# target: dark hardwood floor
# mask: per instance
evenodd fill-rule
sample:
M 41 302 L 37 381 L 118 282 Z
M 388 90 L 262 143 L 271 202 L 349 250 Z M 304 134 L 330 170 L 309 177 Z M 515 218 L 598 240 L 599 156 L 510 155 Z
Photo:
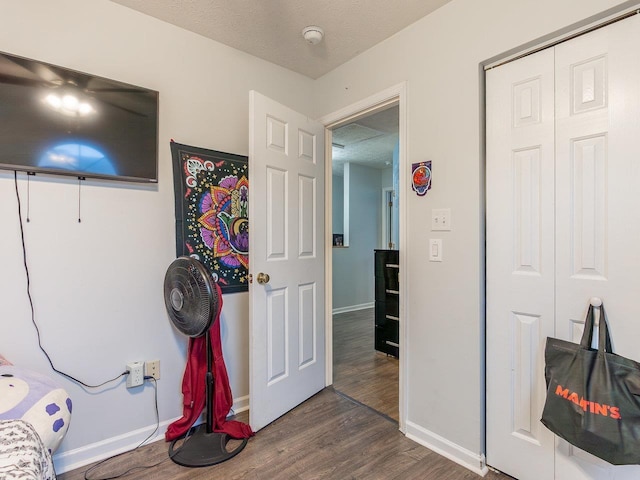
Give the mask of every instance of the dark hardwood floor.
M 398 422 L 399 416 L 399 410 L 398 359 L 374 350 L 374 308 L 363 310 L 333 315 L 333 364 L 334 368 L 333 377 L 335 390 L 348 396 L 363 404 L 368 406 Z
M 334 315 L 334 387 L 327 388 L 257 433 L 242 452 L 227 462 L 209 467 L 189 468 L 174 464 L 168 457 L 168 445 L 161 440 L 108 461 L 91 472 L 90 479 L 112 478 L 134 467 L 161 463 L 149 469 L 135 469 L 124 478 L 132 480 L 240 479 L 255 480 L 369 479 L 392 480 L 473 480 L 482 478 L 472 472 L 406 438 L 398 429 L 398 360 L 373 351 L 373 310 Z M 88 466 L 59 476 L 59 480 L 82 480 Z M 485 478 L 489 480 L 506 480 L 511 477 L 491 472 Z M 248 421 L 248 411 L 237 416 L 242 421 Z
M 348 399 L 327 388 L 257 433 L 242 452 L 227 462 L 209 467 L 191 468 L 179 466 L 168 459 L 167 444 L 159 441 L 119 457 L 95 470 L 90 478 L 113 477 L 134 466 L 162 463 L 150 469 L 134 471 L 125 478 L 133 480 L 239 479 L 258 480 L 364 479 L 431 480 L 480 480 L 479 476 L 408 439 L 398 431 L 396 424 L 384 418 L 370 409 Z M 83 480 L 86 467 L 59 476 L 61 480 Z M 507 480 L 506 476 L 490 472 L 485 478 L 489 480 Z

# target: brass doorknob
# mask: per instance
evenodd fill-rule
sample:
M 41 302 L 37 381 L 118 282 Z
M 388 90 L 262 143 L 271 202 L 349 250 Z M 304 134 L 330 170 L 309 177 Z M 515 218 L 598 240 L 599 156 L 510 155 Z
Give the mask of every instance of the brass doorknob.
M 257 282 L 260 284 L 266 284 L 269 282 L 270 278 L 270 277 L 268 274 L 260 272 L 257 276 Z

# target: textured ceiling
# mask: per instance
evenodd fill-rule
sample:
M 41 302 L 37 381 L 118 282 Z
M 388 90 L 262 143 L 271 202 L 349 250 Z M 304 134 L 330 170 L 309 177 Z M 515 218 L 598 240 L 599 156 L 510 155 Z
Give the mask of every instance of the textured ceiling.
M 201 35 L 315 79 L 323 75 L 440 7 L 451 0 L 210 0 L 110 0 Z M 324 29 L 325 37 L 321 43 L 314 46 L 307 43 L 302 36 L 302 29 L 310 25 L 317 25 Z
M 312 78 L 318 78 L 445 4 L 451 0 L 180 0 L 110 0 L 227 45 Z M 333 142 L 344 148 L 333 148 L 333 174 L 342 175 L 344 163 L 349 162 L 379 169 L 391 166 L 393 149 L 398 141 L 398 107 L 396 106 L 358 120 L 333 131 Z M 325 37 L 321 43 L 313 47 L 302 38 L 302 29 L 309 25 L 317 25 L 324 29 Z
M 353 163 L 373 168 L 382 169 L 391 167 L 393 158 L 393 150 L 399 140 L 399 108 L 396 106 L 360 119 L 356 122 L 341 127 L 332 131 L 332 142 L 334 146 L 332 150 L 332 158 L 333 174 L 341 176 L 344 170 L 344 163 Z

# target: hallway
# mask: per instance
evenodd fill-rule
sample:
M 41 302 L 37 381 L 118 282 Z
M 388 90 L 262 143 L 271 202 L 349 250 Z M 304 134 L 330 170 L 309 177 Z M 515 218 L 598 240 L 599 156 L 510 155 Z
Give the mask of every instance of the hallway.
M 374 308 L 333 315 L 333 356 L 334 360 L 333 385 L 335 390 L 371 408 L 397 422 L 399 421 L 399 385 L 399 362 L 396 358 L 374 350 Z

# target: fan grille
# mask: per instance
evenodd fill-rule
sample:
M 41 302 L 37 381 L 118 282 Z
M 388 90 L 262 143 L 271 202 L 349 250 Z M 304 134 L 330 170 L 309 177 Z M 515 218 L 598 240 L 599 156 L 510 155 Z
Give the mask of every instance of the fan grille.
M 218 293 L 205 267 L 198 260 L 188 257 L 179 257 L 169 267 L 165 276 L 164 287 L 164 296 L 166 308 L 172 322 L 177 329 L 184 334 L 191 337 L 197 337 L 203 335 L 209 328 L 217 313 L 219 302 Z

